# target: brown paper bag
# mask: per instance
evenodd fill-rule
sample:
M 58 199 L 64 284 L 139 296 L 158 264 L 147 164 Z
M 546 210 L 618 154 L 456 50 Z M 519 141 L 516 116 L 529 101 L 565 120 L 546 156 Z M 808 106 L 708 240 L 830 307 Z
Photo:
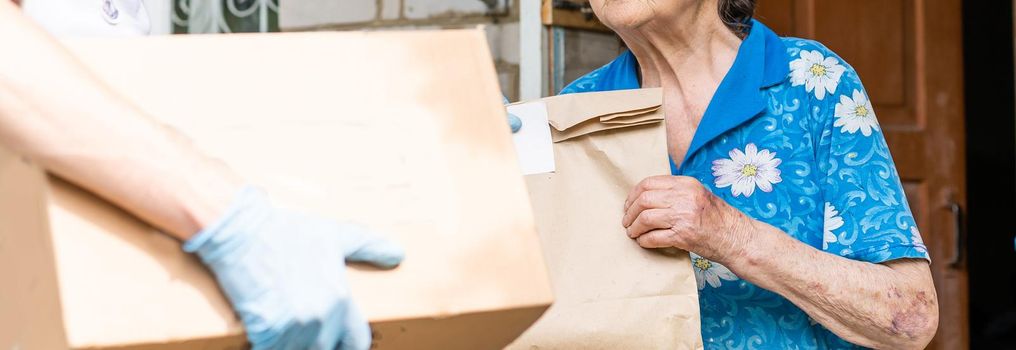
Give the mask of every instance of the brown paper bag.
M 556 301 L 540 320 L 508 347 L 515 349 L 702 349 L 697 289 L 688 254 L 683 251 L 644 250 L 626 236 L 621 224 L 623 203 L 629 191 L 644 177 L 669 173 L 665 131 L 661 106 L 662 96 L 660 88 L 557 96 L 545 99 L 554 145 L 556 172 L 527 176 L 527 182 Z

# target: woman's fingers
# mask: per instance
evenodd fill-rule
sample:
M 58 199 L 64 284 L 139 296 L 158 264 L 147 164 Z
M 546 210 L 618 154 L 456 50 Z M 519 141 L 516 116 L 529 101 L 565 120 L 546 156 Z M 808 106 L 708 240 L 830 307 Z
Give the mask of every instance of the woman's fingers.
M 640 246 L 647 248 L 669 247 L 679 245 L 683 247 L 682 238 L 673 228 L 680 224 L 681 217 L 697 212 L 696 201 L 694 195 L 696 190 L 703 190 L 697 179 L 680 176 L 655 176 L 644 179 L 630 192 L 626 200 L 622 222 L 628 236 L 636 240 Z
M 622 219 L 622 223 L 623 227 L 629 227 L 643 211 L 651 209 L 669 208 L 676 200 L 677 194 L 672 191 L 662 190 L 650 190 L 643 192 L 628 205 L 626 205 L 625 214 Z
M 624 211 L 627 212 L 629 208 L 642 193 L 647 191 L 660 190 L 671 188 L 671 178 L 674 176 L 664 175 L 659 176 L 653 176 L 646 178 L 641 181 L 629 192 L 624 205 Z
M 627 229 L 627 234 L 629 238 L 637 238 L 648 232 L 660 229 L 670 229 L 674 224 L 672 215 L 669 209 L 649 209 L 641 212 L 638 216 Z
M 653 230 L 639 236 L 636 241 L 642 248 L 663 248 L 676 246 L 675 243 L 677 233 L 669 229 L 661 229 L 657 230 Z

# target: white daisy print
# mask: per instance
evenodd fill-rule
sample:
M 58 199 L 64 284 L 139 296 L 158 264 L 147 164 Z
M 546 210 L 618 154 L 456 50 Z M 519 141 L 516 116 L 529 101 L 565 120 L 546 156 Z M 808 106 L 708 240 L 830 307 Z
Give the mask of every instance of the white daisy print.
M 722 284 L 721 280 L 736 281 L 738 277 L 725 267 L 719 264 L 701 257 L 694 253 L 690 253 L 691 260 L 696 277 L 697 285 L 699 290 L 703 290 L 707 282 L 712 288 L 719 288 Z
M 791 82 L 793 86 L 805 85 L 806 92 L 813 92 L 818 100 L 823 100 L 827 92 L 830 94 L 834 93 L 842 75 L 845 71 L 845 67 L 834 57 L 825 57 L 822 53 L 817 50 L 812 51 L 806 50 L 801 50 L 798 59 L 793 60 L 790 64 L 791 74 Z
M 731 187 L 732 194 L 736 197 L 742 195 L 749 198 L 754 192 L 756 187 L 765 192 L 773 191 L 773 185 L 782 181 L 780 170 L 777 168 L 781 161 L 774 152 L 764 149 L 759 151 L 754 143 L 749 143 L 744 150 L 734 149 L 729 152 L 730 159 L 720 159 L 714 160 L 712 168 L 715 178 L 715 187 L 720 188 Z
M 870 101 L 864 93 L 855 89 L 850 97 L 844 94 L 840 96 L 840 102 L 835 105 L 835 118 L 834 127 L 840 127 L 842 133 L 847 133 L 854 134 L 859 130 L 865 136 L 871 136 L 873 130 L 879 130 L 879 126 Z
M 927 248 L 923 241 L 923 239 L 917 227 L 912 225 L 910 229 L 911 231 L 911 239 L 914 246 L 916 250 L 927 253 Z
M 824 211 L 823 247 L 823 250 L 828 249 L 828 244 L 837 242 L 837 236 L 833 231 L 843 226 L 844 222 L 835 207 L 826 201 Z

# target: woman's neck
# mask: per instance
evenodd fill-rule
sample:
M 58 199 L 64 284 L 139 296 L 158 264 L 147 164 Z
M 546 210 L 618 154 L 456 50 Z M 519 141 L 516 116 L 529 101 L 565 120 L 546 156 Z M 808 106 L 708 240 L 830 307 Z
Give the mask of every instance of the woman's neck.
M 658 18 L 634 28 L 624 30 L 617 32 L 636 57 L 639 64 L 643 87 L 663 87 L 682 94 L 683 90 L 709 86 L 716 87 L 732 65 L 742 40 L 727 28 L 715 12 L 717 7 L 715 0 L 708 0 L 694 4 L 671 16 Z

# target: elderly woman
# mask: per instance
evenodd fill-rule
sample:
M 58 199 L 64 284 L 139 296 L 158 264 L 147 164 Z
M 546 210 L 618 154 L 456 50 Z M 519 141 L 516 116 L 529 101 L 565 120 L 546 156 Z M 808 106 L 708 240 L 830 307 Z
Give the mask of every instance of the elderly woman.
M 752 17 L 755 0 L 591 0 L 596 15 L 622 38 L 630 51 L 567 86 L 561 93 L 662 87 L 672 175 L 647 178 L 634 188 L 624 206 L 626 212 L 622 223 L 630 237 L 646 248 L 675 247 L 690 251 L 699 287 L 703 338 L 707 348 L 796 349 L 868 347 L 894 349 L 924 348 L 933 336 L 938 324 L 937 299 L 929 268 L 929 258 L 904 195 L 898 174 L 858 74 L 838 56 L 816 41 L 780 37 Z

